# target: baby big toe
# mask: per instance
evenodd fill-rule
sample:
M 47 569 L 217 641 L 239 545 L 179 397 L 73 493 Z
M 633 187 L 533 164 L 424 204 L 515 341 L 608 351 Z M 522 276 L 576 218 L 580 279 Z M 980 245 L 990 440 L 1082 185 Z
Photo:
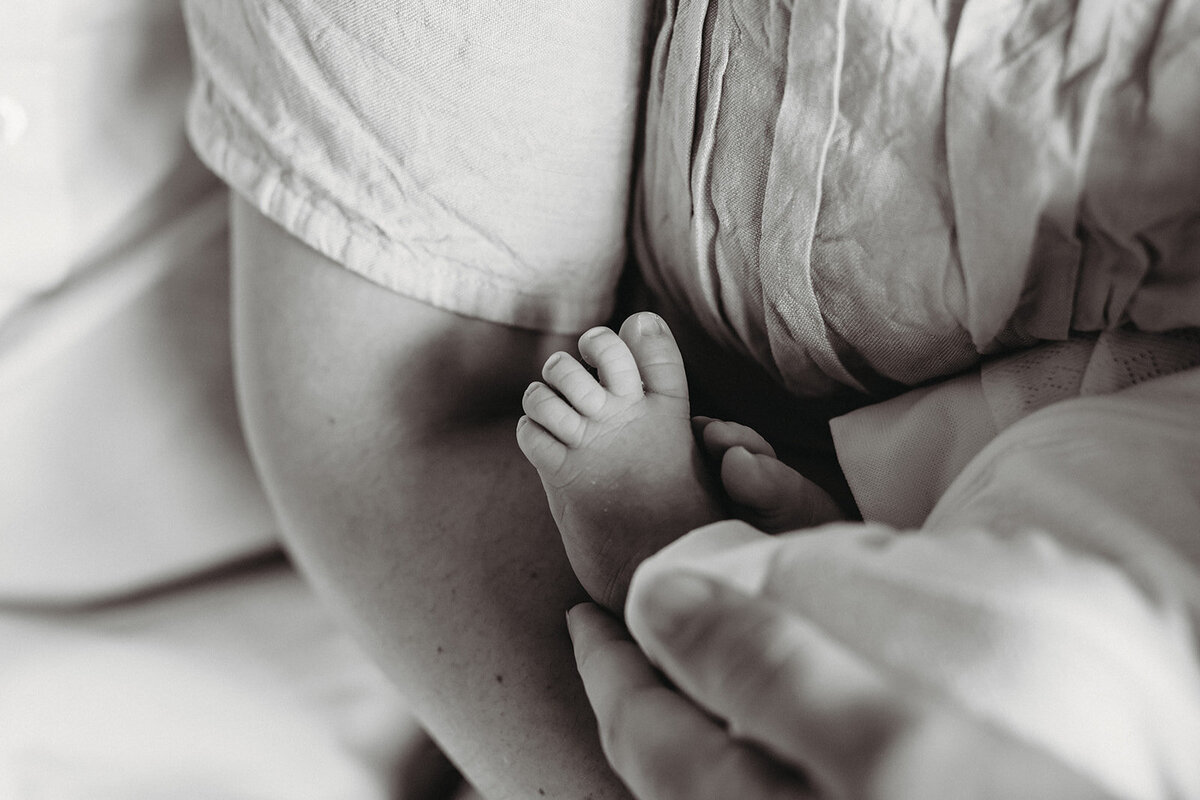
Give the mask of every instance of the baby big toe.
M 658 315 L 648 312 L 642 312 L 628 318 L 622 326 L 620 336 L 627 344 L 637 365 L 646 391 L 677 398 L 687 399 L 688 395 L 686 374 L 681 354 L 669 329 Z
M 587 362 L 597 369 L 599 380 L 603 387 L 613 394 L 622 397 L 640 397 L 642 393 L 642 379 L 633 356 L 625 342 L 608 328 L 598 327 L 585 332 L 580 338 L 579 345 L 581 354 Z

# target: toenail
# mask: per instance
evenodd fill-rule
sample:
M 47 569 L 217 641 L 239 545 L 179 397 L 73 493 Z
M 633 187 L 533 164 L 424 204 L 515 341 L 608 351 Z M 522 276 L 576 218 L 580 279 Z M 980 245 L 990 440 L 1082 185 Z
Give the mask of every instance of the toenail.
M 644 334 L 655 334 L 662 333 L 665 329 L 665 324 L 659 316 L 650 312 L 644 312 L 638 317 L 637 325 L 639 333 Z

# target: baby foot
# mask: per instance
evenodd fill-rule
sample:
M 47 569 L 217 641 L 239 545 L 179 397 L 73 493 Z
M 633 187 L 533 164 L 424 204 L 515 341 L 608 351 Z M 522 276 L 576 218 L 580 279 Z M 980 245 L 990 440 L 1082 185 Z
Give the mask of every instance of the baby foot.
M 641 561 L 693 528 L 724 518 L 717 488 L 708 473 L 691 429 L 686 375 L 680 353 L 665 323 L 655 314 L 641 313 L 627 319 L 618 335 L 606 328 L 594 328 L 582 335 L 578 345 L 583 358 L 597 370 L 596 378 L 566 352 L 553 354 L 542 369 L 543 380 L 529 385 L 522 402 L 526 415 L 518 422 L 517 439 L 523 453 L 538 470 L 572 566 L 583 586 L 596 601 L 620 613 L 632 573 Z
M 777 533 L 807 528 L 845 519 L 845 515 L 827 492 L 779 459 L 770 444 L 752 428 L 736 423 L 697 416 L 691 421 L 697 437 L 712 464 L 718 465 L 722 486 L 737 517 L 768 533 Z

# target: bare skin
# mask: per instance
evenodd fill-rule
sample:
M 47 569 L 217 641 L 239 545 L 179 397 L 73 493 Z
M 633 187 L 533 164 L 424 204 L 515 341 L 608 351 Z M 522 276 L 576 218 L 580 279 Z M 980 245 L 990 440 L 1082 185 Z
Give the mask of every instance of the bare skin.
M 540 485 L 511 436 L 521 392 L 548 356 L 571 342 L 564 337 L 524 332 L 442 311 L 370 283 L 307 247 L 239 199 L 234 201 L 234 335 L 241 407 L 256 464 L 276 509 L 289 550 L 350 629 L 404 693 L 421 720 L 467 777 L 490 800 L 613 800 L 630 797 L 604 759 L 570 648 L 563 612 L 585 597 L 566 561 Z
M 720 495 L 692 433 L 686 379 L 681 355 L 664 322 L 654 314 L 644 313 L 628 318 L 618 335 L 606 328 L 594 328 L 581 335 L 579 346 L 582 357 L 597 370 L 597 378 L 567 353 L 552 354 L 541 371 L 544 382 L 532 382 L 522 399 L 525 416 L 518 422 L 517 437 L 523 453 L 537 468 L 575 573 L 588 593 L 599 602 L 619 613 L 633 570 L 645 558 L 689 530 L 725 517 Z
M 549 357 L 542 371 L 543 382 L 533 382 L 525 393 L 516 435 L 523 453 L 537 469 L 574 571 L 585 589 L 598 602 L 619 614 L 634 569 L 647 557 L 694 528 L 736 515 L 770 530 L 795 529 L 841 517 L 829 495 L 776 459 L 772 447 L 749 427 L 690 415 L 687 382 L 682 356 L 666 324 L 656 315 L 645 311 L 626 320 L 618 334 L 606 328 L 592 328 L 579 339 L 580 354 L 596 371 L 595 377 L 578 361 L 562 351 Z
M 847 518 L 829 494 L 815 483 L 779 459 L 773 447 L 755 430 L 739 423 L 697 416 L 692 419 L 693 429 L 713 471 L 718 474 L 732 515 L 768 533 L 778 533 L 813 527 Z

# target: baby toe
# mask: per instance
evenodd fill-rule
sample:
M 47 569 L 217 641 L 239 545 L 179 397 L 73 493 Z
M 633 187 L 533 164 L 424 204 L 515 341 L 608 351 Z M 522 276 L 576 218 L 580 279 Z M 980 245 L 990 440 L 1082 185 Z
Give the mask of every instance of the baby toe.
M 587 362 L 596 368 L 600 384 L 611 393 L 621 397 L 640 397 L 643 392 L 642 379 L 633 356 L 625 342 L 608 328 L 598 327 L 585 332 L 580 338 L 579 345 L 581 354 Z
M 726 451 L 739 446 L 754 454 L 759 454 L 774 458 L 776 454 L 772 446 L 756 431 L 749 427 L 735 422 L 707 418 L 700 429 L 700 437 L 705 451 L 714 458 L 720 458 Z
M 606 391 L 592 374 L 575 359 L 563 351 L 551 355 L 543 367 L 542 376 L 546 383 L 555 390 L 572 406 L 580 413 L 586 416 L 593 416 L 599 413 L 603 407 L 607 396 Z
M 739 516 L 765 532 L 775 533 L 811 527 L 844 518 L 840 508 L 824 490 L 782 462 L 772 457 L 751 452 L 740 446 L 734 446 L 727 451 L 721 463 L 720 474 L 722 484 L 731 501 L 744 511 Z
M 621 327 L 620 337 L 627 345 L 635 361 L 646 391 L 687 400 L 688 396 L 687 381 L 682 356 L 674 339 L 665 323 L 658 315 L 648 312 L 642 312 L 629 317 Z
M 583 424 L 583 419 L 576 410 L 554 391 L 541 382 L 533 382 L 527 389 L 522 399 L 522 407 L 526 415 L 564 445 L 574 447 L 579 445 Z
M 522 416 L 517 423 L 516 435 L 519 448 L 530 463 L 542 473 L 553 473 L 560 469 L 566 458 L 567 452 L 566 446 L 528 416 Z

